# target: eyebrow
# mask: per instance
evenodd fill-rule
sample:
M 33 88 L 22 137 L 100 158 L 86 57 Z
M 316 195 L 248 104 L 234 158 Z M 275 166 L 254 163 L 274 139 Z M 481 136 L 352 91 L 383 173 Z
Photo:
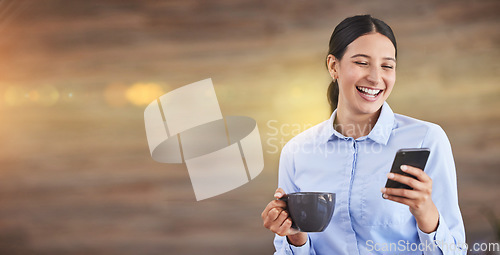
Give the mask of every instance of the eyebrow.
M 362 57 L 366 58 L 370 58 L 371 60 L 371 57 L 365 54 L 356 54 L 354 55 L 350 58 Z M 385 57 L 382 59 L 389 60 L 396 62 L 396 59 L 391 57 Z

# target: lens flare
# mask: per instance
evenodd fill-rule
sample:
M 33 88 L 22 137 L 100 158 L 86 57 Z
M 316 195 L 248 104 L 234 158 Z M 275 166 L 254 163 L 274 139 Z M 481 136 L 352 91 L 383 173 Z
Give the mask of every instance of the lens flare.
M 29 95 L 28 91 L 25 91 L 24 89 L 14 86 L 9 86 L 5 91 L 4 96 L 5 104 L 9 106 L 16 106 L 21 105 L 27 101 L 27 96 Z
M 50 85 L 46 85 L 37 90 L 37 94 L 38 96 L 37 101 L 41 104 L 46 106 L 50 106 L 56 104 L 58 101 L 60 97 L 60 93 L 59 92 L 55 87 Z
M 31 90 L 26 94 L 26 98 L 30 101 L 35 103 L 39 101 L 40 97 L 40 95 L 37 90 Z
M 134 84 L 126 90 L 126 97 L 128 101 L 135 105 L 141 106 L 142 105 L 146 105 L 160 96 L 164 94 L 163 90 L 161 86 L 155 83 L 137 83 Z

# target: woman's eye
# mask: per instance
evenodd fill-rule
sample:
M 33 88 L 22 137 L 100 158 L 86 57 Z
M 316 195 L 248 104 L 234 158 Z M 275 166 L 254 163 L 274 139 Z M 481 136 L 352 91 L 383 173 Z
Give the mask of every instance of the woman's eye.
M 381 67 L 388 69 L 393 69 L 394 67 L 393 66 L 385 65 Z
M 354 63 L 358 65 L 360 65 L 365 66 L 369 64 L 365 62 L 363 62 L 355 61 Z

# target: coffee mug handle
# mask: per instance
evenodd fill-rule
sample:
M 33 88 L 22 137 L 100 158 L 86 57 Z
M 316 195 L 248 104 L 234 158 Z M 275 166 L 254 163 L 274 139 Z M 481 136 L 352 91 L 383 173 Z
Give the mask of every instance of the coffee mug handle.
M 288 203 L 288 195 L 287 194 L 283 195 L 280 199 L 279 197 L 277 200 L 284 201 L 286 203 Z M 292 221 L 292 225 L 291 227 L 295 229 L 299 230 L 295 223 L 295 222 Z

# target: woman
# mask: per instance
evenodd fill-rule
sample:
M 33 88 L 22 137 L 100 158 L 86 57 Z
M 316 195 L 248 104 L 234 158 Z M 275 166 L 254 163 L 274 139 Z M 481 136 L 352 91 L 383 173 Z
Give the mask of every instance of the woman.
M 282 150 L 279 169 L 279 186 L 274 197 L 279 198 L 288 193 L 304 191 L 336 192 L 336 206 L 331 222 L 323 233 L 304 233 L 292 228 L 285 202 L 278 200 L 271 201 L 262 213 L 264 226 L 276 234 L 275 242 L 276 254 L 466 254 L 464 228 L 458 203 L 455 167 L 450 145 L 445 133 L 438 125 L 393 113 L 386 101 L 392 91 L 396 77 L 396 40 L 390 27 L 382 21 L 366 15 L 347 18 L 338 25 L 331 36 L 326 64 L 333 81 L 328 89 L 328 96 L 333 112 L 330 119 L 303 132 L 289 141 Z M 402 170 L 416 177 L 416 179 L 397 174 L 388 174 L 397 150 L 403 148 L 430 148 L 431 152 L 425 170 L 403 165 Z M 406 184 L 414 190 L 384 188 L 387 178 Z

